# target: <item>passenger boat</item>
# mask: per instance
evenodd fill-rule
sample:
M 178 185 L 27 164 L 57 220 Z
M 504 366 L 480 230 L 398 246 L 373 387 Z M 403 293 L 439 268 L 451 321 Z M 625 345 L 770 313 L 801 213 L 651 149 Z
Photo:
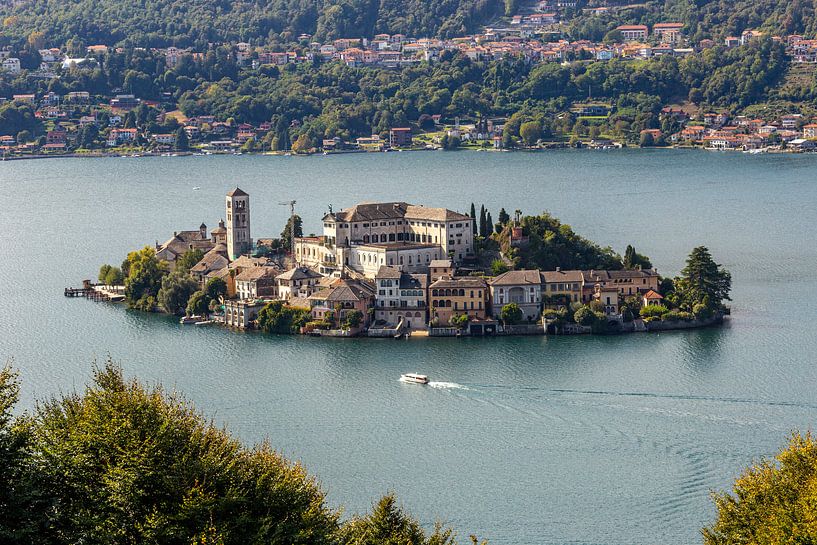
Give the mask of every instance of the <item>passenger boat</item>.
M 404 382 L 423 384 L 428 384 L 429 380 L 426 375 L 410 373 L 405 373 L 407 374 L 402 374 L 400 380 Z

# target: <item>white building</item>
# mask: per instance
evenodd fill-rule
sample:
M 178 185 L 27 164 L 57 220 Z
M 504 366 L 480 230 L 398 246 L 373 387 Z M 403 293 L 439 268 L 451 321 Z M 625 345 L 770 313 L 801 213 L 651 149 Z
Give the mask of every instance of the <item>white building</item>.
M 427 298 L 428 276 L 424 274 L 408 274 L 391 267 L 383 266 L 375 275 L 376 290 L 375 313 L 375 320 L 393 327 L 403 322 L 403 326 L 412 330 L 418 330 L 427 328 Z
M 19 74 L 21 71 L 21 67 L 19 58 L 10 57 L 2 60 L 2 67 L 3 71 L 8 72 L 12 74 Z

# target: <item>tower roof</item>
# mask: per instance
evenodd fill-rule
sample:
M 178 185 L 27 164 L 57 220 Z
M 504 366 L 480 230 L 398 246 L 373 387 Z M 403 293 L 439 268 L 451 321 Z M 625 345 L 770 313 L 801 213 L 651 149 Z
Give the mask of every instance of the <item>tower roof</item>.
M 237 187 L 227 194 L 228 197 L 244 196 L 248 196 L 248 194 L 239 188 Z

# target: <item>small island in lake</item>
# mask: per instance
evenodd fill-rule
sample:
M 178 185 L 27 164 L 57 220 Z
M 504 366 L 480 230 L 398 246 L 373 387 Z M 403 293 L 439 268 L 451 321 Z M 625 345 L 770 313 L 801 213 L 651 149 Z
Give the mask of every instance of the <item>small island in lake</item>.
M 279 238 L 251 238 L 250 196 L 237 187 L 225 195 L 225 219 L 208 233 L 205 223 L 196 230 L 175 232 L 166 242 L 131 252 L 120 266 L 102 265 L 98 285 L 87 280 L 82 289 L 66 288 L 66 295 L 85 295 L 95 299 L 124 301 L 130 308 L 180 315 L 182 324 L 219 324 L 238 329 L 256 329 L 269 333 L 348 337 L 460 336 L 560 334 L 640 332 L 701 327 L 721 323 L 728 310 L 731 274 L 714 261 L 707 247 L 693 248 L 679 277 L 661 277 L 648 258 L 628 245 L 623 256 L 581 237 L 551 215 L 525 216 L 517 209 L 512 217 L 502 208 L 496 223 L 483 205 L 478 214 L 472 202 L 469 214 L 401 202 L 363 203 L 338 211 L 329 210 L 322 218 L 323 235 L 303 236 L 301 218 L 293 211 Z

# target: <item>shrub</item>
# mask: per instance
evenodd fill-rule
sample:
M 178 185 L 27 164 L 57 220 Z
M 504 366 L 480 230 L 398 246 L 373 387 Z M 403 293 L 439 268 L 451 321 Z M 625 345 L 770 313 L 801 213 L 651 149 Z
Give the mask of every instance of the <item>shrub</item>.
M 504 322 L 508 324 L 515 324 L 522 321 L 523 316 L 523 312 L 516 303 L 510 303 L 502 307 L 500 315 L 500 319 Z
M 667 321 L 672 322 L 683 321 L 680 312 L 676 311 L 669 311 L 660 316 L 662 321 Z
M 700 320 L 705 320 L 711 318 L 712 314 L 712 309 L 706 305 L 702 303 L 694 304 L 692 311 L 695 317 Z
M 662 305 L 648 305 L 641 308 L 639 313 L 643 318 L 656 317 L 660 317 L 668 312 L 669 310 L 666 306 Z
M 504 273 L 508 271 L 509 269 L 505 262 L 500 259 L 494 259 L 491 264 L 491 268 L 493 275 L 497 276 Z
M 574 312 L 574 319 L 577 324 L 585 326 L 592 326 L 597 319 L 597 315 L 589 306 L 583 306 Z

